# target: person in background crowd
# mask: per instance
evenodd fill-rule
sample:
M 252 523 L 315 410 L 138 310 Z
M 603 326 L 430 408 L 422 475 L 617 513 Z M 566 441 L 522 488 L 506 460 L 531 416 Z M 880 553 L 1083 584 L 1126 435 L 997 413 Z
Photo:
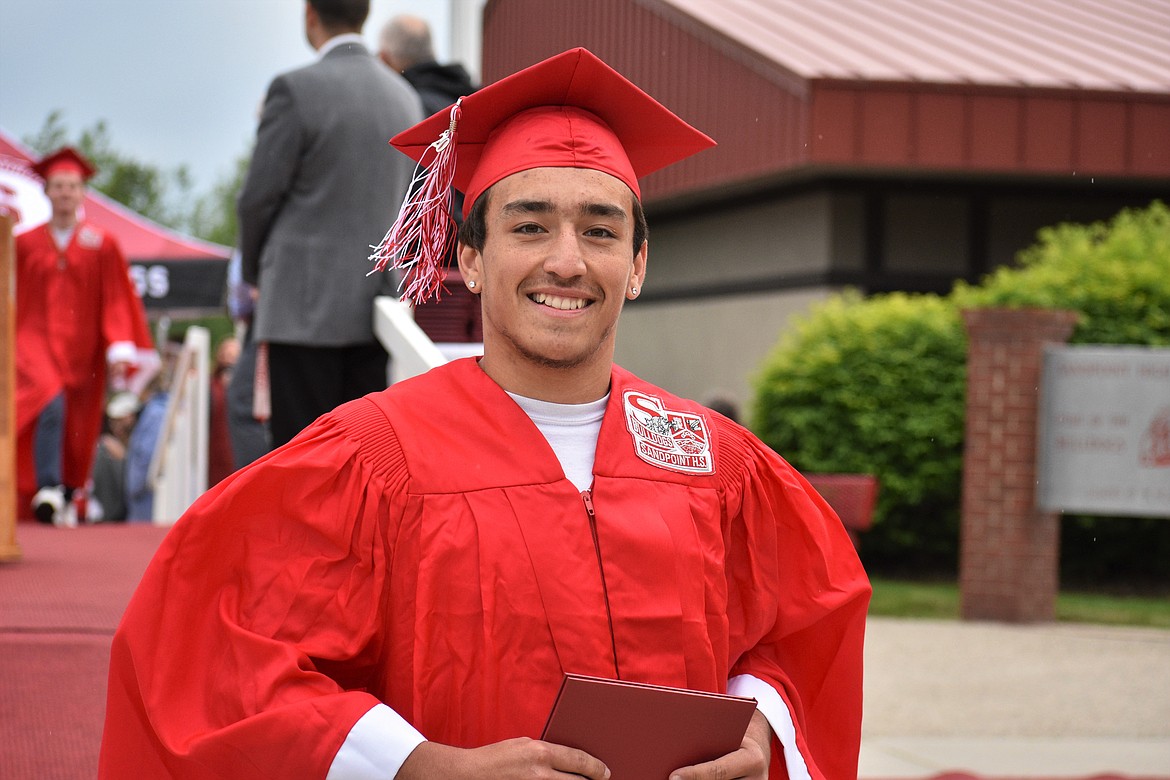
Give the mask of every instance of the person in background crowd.
M 16 237 L 16 405 L 18 440 L 18 467 L 24 483 L 36 478 L 31 511 L 40 522 L 69 526 L 77 525 L 77 506 L 87 485 L 101 427 L 108 380 L 120 387 L 138 358 L 140 335 L 146 332 L 143 305 L 134 293 L 126 261 L 115 239 L 82 216 L 86 182 L 97 172 L 92 163 L 73 148 L 66 147 L 47 155 L 32 167 L 43 179 L 51 207 L 51 220 Z
M 258 289 L 254 339 L 265 346 L 271 402 L 271 436 L 274 447 L 285 443 L 313 420 L 343 402 L 386 387 L 388 356 L 373 334 L 373 300 L 379 294 L 393 294 L 397 279 L 368 274 L 370 245 L 378 243 L 389 217 L 403 200 L 413 169 L 411 162 L 388 147 L 387 139 L 422 118 L 420 99 L 403 78 L 385 69 L 363 44 L 361 31 L 369 10 L 368 0 L 309 0 L 303 5 L 305 35 L 319 57 L 313 64 L 278 76 L 270 85 L 263 108 L 252 159 L 238 200 L 239 236 L 243 280 Z
M 738 404 L 728 396 L 720 395 L 715 395 L 708 399 L 706 406 L 713 411 L 717 412 L 734 422 L 739 422 L 739 413 Z
M 424 19 L 411 15 L 399 15 L 388 21 L 381 30 L 379 56 L 386 65 L 403 76 L 420 95 L 425 114 L 429 116 L 450 106 L 459 98 L 472 94 L 477 89 L 465 67 L 458 63 L 441 64 L 436 60 L 429 26 Z
M 114 522 L 127 520 L 126 485 L 126 460 L 130 437 L 135 426 L 140 405 L 139 398 L 133 393 L 124 391 L 114 395 L 106 405 L 105 428 L 99 439 L 93 468 L 92 487 L 87 502 L 86 520 L 90 522 Z
M 753 697 L 759 705 L 737 750 L 671 773 L 671 778 L 856 778 L 861 725 L 862 653 L 869 584 L 841 522 L 802 476 L 742 426 L 634 376 L 613 363 L 620 312 L 647 284 L 648 242 L 638 178 L 714 144 L 590 53 L 577 48 L 485 87 L 465 101 L 451 152 L 459 162 L 432 189 L 459 186 L 470 204 L 459 239 L 461 276 L 483 305 L 484 350 L 339 407 L 290 442 L 210 491 L 172 528 L 142 579 L 114 638 L 99 777 L 226 777 L 240 774 L 340 778 L 606 778 L 609 771 L 594 755 L 538 739 L 566 672 Z M 439 114 L 394 137 L 393 145 L 418 159 L 450 126 Z M 442 269 L 444 244 L 436 240 L 416 259 L 429 279 Z M 398 227 L 419 227 L 409 202 Z M 378 256 L 399 264 L 406 258 L 387 245 Z
M 230 257 L 227 276 L 227 309 L 235 327 L 240 346 L 239 357 L 225 389 L 228 428 L 234 465 L 237 469 L 249 464 L 270 451 L 271 447 L 267 412 L 258 416 L 256 408 L 257 345 L 254 336 L 253 318 L 255 307 L 256 289 L 242 280 L 238 248 Z
M 413 15 L 399 15 L 388 21 L 381 30 L 379 57 L 388 67 L 402 75 L 418 93 L 422 101 L 424 113 L 428 116 L 448 108 L 460 98 L 470 95 L 478 89 L 464 66 L 458 63 L 439 64 L 435 57 L 430 28 L 425 20 Z M 458 225 L 462 220 L 463 195 L 455 190 L 453 215 Z
M 227 392 L 239 359 L 240 351 L 239 341 L 232 335 L 222 340 L 216 350 L 215 363 L 210 381 L 209 397 L 208 488 L 212 487 L 235 470 L 235 466 L 229 430 Z
M 427 116 L 448 108 L 460 98 L 472 94 L 477 88 L 466 69 L 459 63 L 440 64 L 436 61 L 430 28 L 426 21 L 416 16 L 404 14 L 394 17 L 385 24 L 380 33 L 380 58 L 389 67 L 402 75 L 418 93 Z M 482 342 L 482 321 L 478 299 L 467 291 L 452 261 L 444 280 L 445 292 L 441 300 L 415 303 L 414 314 L 417 323 L 431 339 L 437 342 Z M 457 190 L 452 189 L 453 207 L 451 211 L 457 225 L 462 223 L 463 195 Z
M 126 471 L 127 520 L 132 521 L 153 521 L 153 506 L 154 490 L 149 478 L 150 466 L 163 432 L 171 387 L 182 346 L 181 341 L 171 339 L 164 345 L 161 368 L 148 386 L 145 399 L 140 409 L 138 419 L 128 442 Z

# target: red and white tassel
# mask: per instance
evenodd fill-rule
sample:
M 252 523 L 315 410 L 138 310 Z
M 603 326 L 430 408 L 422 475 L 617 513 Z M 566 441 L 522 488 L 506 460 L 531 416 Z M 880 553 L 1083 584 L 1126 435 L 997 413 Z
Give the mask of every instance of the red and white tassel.
M 456 237 L 455 232 L 456 224 L 452 214 L 452 183 L 455 171 L 456 130 L 461 111 L 461 98 L 452 108 L 449 128 L 425 150 L 415 169 L 415 173 L 396 220 L 369 259 L 376 264 L 371 273 L 382 271 L 389 265 L 403 273 L 399 289 L 402 299 L 418 305 L 433 297 L 438 300 L 446 289 L 443 283 L 446 268 Z

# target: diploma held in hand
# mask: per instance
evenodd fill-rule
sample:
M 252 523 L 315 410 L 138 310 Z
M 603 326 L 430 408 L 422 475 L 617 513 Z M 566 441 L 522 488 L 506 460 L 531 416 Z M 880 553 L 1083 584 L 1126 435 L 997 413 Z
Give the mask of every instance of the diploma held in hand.
M 583 750 L 605 763 L 611 772 L 611 780 L 664 780 L 676 769 L 716 759 L 739 748 L 756 705 L 754 699 L 682 689 L 566 674 L 542 736 L 542 740 Z

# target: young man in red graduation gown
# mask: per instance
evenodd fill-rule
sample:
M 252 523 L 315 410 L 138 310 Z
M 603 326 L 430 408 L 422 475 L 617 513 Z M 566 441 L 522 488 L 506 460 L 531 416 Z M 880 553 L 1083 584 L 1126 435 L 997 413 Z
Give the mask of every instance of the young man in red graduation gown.
M 142 304 L 134 292 L 125 258 L 113 237 L 79 216 L 87 181 L 95 172 L 93 165 L 75 150 L 67 147 L 45 157 L 32 168 L 43 178 L 52 209 L 50 221 L 16 237 L 16 341 L 18 456 L 19 470 L 26 476 L 35 475 L 34 513 L 40 521 L 72 526 L 76 521 L 70 502 L 73 492 L 85 486 L 92 465 L 106 399 L 107 367 L 120 378 L 138 361 L 140 341 L 150 347 Z
M 453 363 L 336 409 L 269 457 L 227 479 L 180 519 L 146 573 L 113 643 L 102 777 L 510 778 L 519 777 L 606 778 L 608 769 L 593 755 L 538 739 L 565 672 L 756 697 L 759 706 L 738 751 L 671 774 L 680 780 L 725 777 L 855 778 L 860 733 L 862 644 L 869 586 L 841 522 L 801 476 L 748 432 L 726 418 L 643 381 L 612 363 L 619 313 L 645 284 L 648 253 L 637 178 L 713 143 L 589 53 L 578 48 L 544 61 L 469 96 L 456 111 L 454 136 L 428 147 L 452 122 L 440 113 L 393 139 L 396 146 L 442 172 L 457 158 L 453 184 L 468 196 L 458 255 L 463 281 L 482 300 L 485 356 Z M 393 231 L 383 254 L 411 266 L 420 295 L 442 272 L 428 264 L 446 253 L 438 241 L 428 257 L 403 256 Z M 427 192 L 446 193 L 450 182 L 439 176 L 404 211 L 408 229 L 427 207 Z

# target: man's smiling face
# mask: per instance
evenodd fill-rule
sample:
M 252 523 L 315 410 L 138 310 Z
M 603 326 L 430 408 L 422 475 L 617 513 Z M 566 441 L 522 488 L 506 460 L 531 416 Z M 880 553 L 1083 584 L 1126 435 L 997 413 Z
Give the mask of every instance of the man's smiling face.
M 571 168 L 535 168 L 512 175 L 495 184 L 489 191 L 485 223 L 487 236 L 482 251 L 462 246 L 459 260 L 465 278 L 475 280 L 482 299 L 485 349 L 484 368 L 554 369 L 565 369 L 608 378 L 620 310 L 632 287 L 641 287 L 646 265 L 646 245 L 633 252 L 633 192 L 618 179 L 595 170 Z

